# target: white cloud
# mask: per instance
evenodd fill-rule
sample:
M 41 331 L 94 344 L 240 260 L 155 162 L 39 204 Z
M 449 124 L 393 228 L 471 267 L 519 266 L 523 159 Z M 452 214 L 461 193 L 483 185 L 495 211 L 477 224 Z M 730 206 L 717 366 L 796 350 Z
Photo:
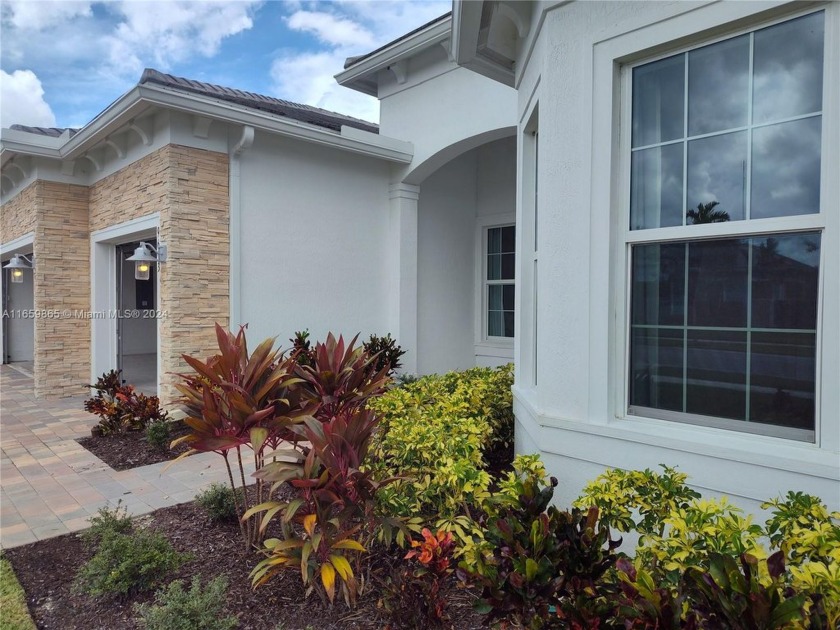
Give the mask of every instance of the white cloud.
M 180 0 L 160 4 L 132 1 L 108 4 L 122 18 L 113 33 L 105 38 L 109 65 L 118 74 L 138 75 L 150 59 L 160 68 L 165 69 L 198 53 L 202 56 L 211 57 L 216 54 L 223 39 L 253 27 L 252 13 L 257 3 L 244 1 L 214 2 L 196 2 Z
M 31 70 L 17 70 L 10 74 L 0 69 L 0 102 L 2 106 L 0 110 L 0 126 L 7 127 L 16 124 L 50 127 L 55 126 L 56 122 L 55 117 L 49 105 L 44 99 L 44 91 L 38 77 Z
M 35 2 L 31 0 L 14 0 L 12 1 L 4 1 L 2 5 L 2 13 L 3 21 L 15 28 L 26 30 L 40 30 L 60 25 L 79 17 L 90 17 L 92 13 L 90 2 L 63 1 L 51 2 Z
M 333 52 L 290 54 L 274 59 L 271 69 L 271 74 L 277 93 L 285 98 L 369 121 L 376 122 L 379 118 L 379 104 L 377 99 L 340 86 L 334 81 L 333 74 L 343 65 L 344 52 Z
M 287 24 L 290 29 L 303 31 L 312 33 L 320 40 L 330 45 L 339 46 L 371 46 L 373 41 L 372 34 L 361 24 L 325 12 L 297 11 L 287 18 Z
M 276 95 L 282 97 L 372 121 L 378 121 L 378 103 L 375 98 L 338 86 L 333 77 L 342 70 L 347 57 L 368 53 L 443 14 L 452 7 L 448 0 L 427 1 L 385 0 L 347 0 L 338 2 L 309 4 L 309 11 L 297 5 L 287 20 L 287 26 L 291 29 L 312 34 L 322 42 L 330 46 L 330 50 L 316 53 L 295 53 L 282 52 L 273 63 L 271 72 Z M 328 13 L 322 9 L 325 5 L 331 9 Z

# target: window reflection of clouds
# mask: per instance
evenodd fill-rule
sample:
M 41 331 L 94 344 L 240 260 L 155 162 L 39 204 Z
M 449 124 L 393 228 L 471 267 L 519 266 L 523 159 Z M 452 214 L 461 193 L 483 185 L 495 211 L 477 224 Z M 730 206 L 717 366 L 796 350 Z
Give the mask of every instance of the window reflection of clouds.
M 754 129 L 753 136 L 751 209 L 751 218 L 779 217 L 815 213 L 819 213 L 820 178 L 821 117 L 815 117 Z
M 747 112 L 749 81 L 749 36 L 746 35 L 689 52 L 688 130 L 690 136 L 739 127 L 747 124 Z
M 688 142 L 688 181 L 687 204 L 694 209 L 698 204 L 718 201 L 721 205 L 715 209 L 727 212 L 731 220 L 743 220 L 745 203 L 744 196 L 746 182 L 747 132 L 737 132 Z
M 684 85 L 684 58 L 680 55 L 635 68 L 633 74 L 634 89 L 633 98 L 632 146 L 644 146 L 683 137 Z
M 824 20 L 822 11 L 755 32 L 753 93 L 754 105 L 754 122 L 759 123 L 820 111 L 822 107 L 822 99 Z
M 631 225 L 636 229 L 682 225 L 683 219 L 682 199 L 683 183 L 683 158 L 682 143 L 634 152 L 632 157 L 631 174 Z

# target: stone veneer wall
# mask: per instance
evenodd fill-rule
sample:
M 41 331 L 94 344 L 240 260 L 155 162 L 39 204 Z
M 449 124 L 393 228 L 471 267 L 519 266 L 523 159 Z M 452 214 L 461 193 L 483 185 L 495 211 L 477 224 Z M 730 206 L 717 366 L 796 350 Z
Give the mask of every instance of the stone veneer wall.
M 161 373 L 160 399 L 167 405 L 177 396 L 172 373 L 185 370 L 182 353 L 206 357 L 217 352 L 213 323 L 229 324 L 229 157 L 224 154 L 169 144 L 89 187 L 37 180 L 0 209 L 0 237 L 4 243 L 34 230 L 35 277 L 35 308 L 69 312 L 87 311 L 91 308 L 90 233 L 158 212 L 160 216 L 160 240 L 169 246 L 168 261 L 160 266 L 160 291 L 158 308 L 166 313 L 159 326 L 159 349 Z M 71 316 L 35 320 L 35 396 L 66 396 L 87 393 L 84 385 L 90 381 L 91 331 L 89 318 Z
M 90 186 L 90 231 L 92 232 L 159 212 L 163 214 L 169 207 L 170 187 L 170 145 L 167 145 L 142 158 Z
M 168 145 L 92 185 L 90 195 L 90 226 L 91 232 L 155 213 L 160 215 L 159 237 L 168 247 L 168 261 L 159 267 L 159 291 L 158 308 L 167 314 L 159 323 L 159 347 L 161 378 L 160 398 L 166 405 L 177 397 L 172 374 L 187 369 L 180 355 L 188 354 L 206 357 L 215 352 L 216 344 L 213 323 L 218 322 L 226 326 L 229 318 L 229 204 L 228 155 L 176 145 Z
M 33 182 L 25 189 L 0 209 L 0 242 L 5 243 L 14 240 L 34 231 L 36 212 L 37 182 Z
M 36 396 L 68 396 L 86 394 L 90 375 L 91 340 L 90 321 L 79 313 L 90 309 L 90 249 L 88 215 L 88 187 L 38 180 L 37 185 L 36 205 L 37 209 L 34 242 L 35 267 L 34 272 L 34 308 L 38 311 L 61 312 L 60 316 L 36 318 L 34 324 L 34 387 Z
M 224 154 L 169 144 L 169 211 L 161 213 L 160 238 L 168 247 L 168 262 L 160 266 L 160 308 L 168 314 L 160 323 L 160 343 L 161 369 L 164 376 L 161 383 L 160 396 L 164 403 L 171 402 L 177 395 L 171 373 L 183 371 L 187 368 L 180 355 L 187 354 L 205 358 L 217 352 L 214 322 L 229 326 L 229 157 Z

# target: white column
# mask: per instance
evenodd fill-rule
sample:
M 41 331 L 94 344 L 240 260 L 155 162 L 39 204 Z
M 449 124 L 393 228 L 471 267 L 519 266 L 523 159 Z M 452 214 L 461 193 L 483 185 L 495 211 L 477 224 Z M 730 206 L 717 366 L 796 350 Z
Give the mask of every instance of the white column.
M 390 185 L 390 243 L 389 270 L 390 274 L 389 293 L 389 322 L 391 331 L 397 342 L 406 352 L 401 361 L 403 372 L 413 374 L 417 373 L 417 300 L 418 214 L 419 186 L 403 183 Z

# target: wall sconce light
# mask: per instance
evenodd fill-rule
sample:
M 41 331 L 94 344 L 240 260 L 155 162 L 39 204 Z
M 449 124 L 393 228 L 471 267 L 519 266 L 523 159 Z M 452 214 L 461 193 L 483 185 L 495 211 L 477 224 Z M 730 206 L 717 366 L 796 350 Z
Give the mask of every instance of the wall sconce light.
M 3 267 L 11 270 L 11 283 L 23 283 L 24 269 L 32 269 L 34 265 L 31 257 L 17 254 Z
M 149 280 L 151 267 L 152 263 L 166 262 L 167 258 L 167 245 L 161 244 L 157 247 L 145 242 L 141 242 L 135 250 L 134 254 L 125 260 L 135 262 L 135 280 Z

